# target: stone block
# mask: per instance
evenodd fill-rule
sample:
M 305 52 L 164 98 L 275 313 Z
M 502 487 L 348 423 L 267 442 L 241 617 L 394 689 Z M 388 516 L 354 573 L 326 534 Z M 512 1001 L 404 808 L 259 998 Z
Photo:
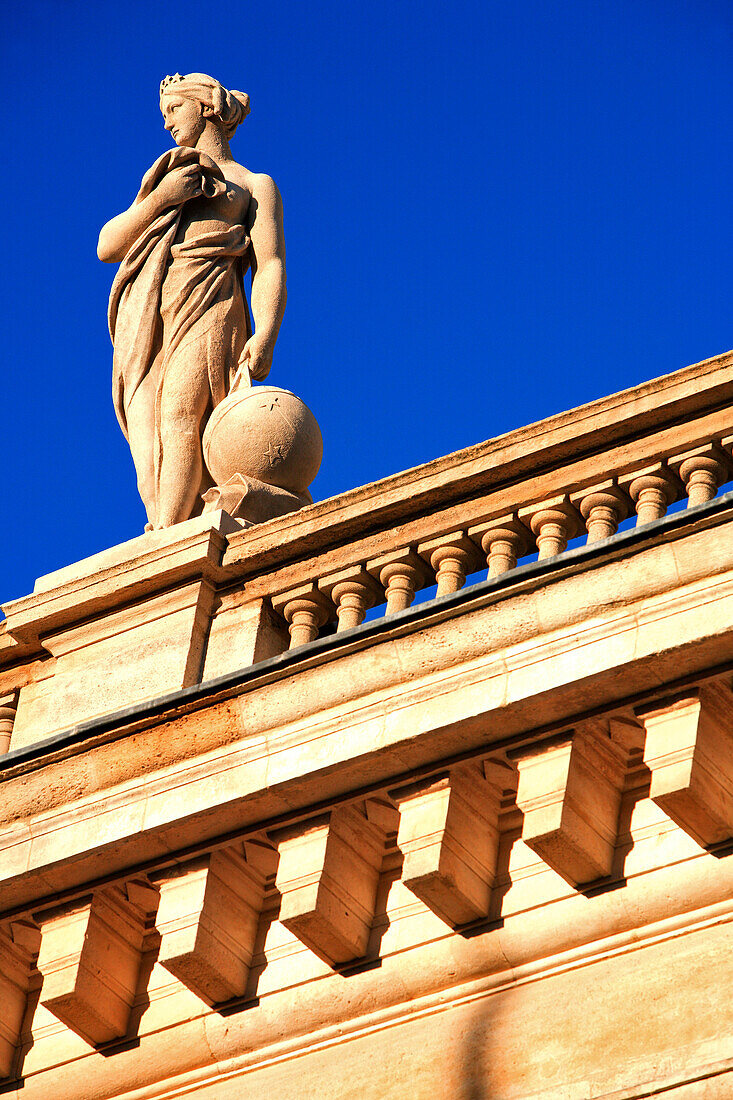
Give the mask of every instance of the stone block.
M 386 837 L 384 829 L 376 820 L 370 820 L 365 807 L 361 804 L 335 808 L 326 816 L 299 829 L 297 834 L 283 838 L 278 846 L 280 855 L 276 884 L 281 894 L 280 921 L 307 946 L 333 967 L 361 958 L 366 952 L 373 919 L 379 876 L 382 864 Z
M 289 637 L 281 620 L 275 616 L 268 604 L 260 599 L 244 601 L 242 594 L 238 592 L 222 597 L 212 621 L 208 639 L 202 680 L 206 681 L 241 669 L 284 652 L 289 647 Z
M 162 940 L 157 961 L 210 1006 L 244 994 L 252 958 L 259 919 L 265 893 L 266 873 L 255 852 L 247 860 L 240 846 L 220 849 L 182 865 L 158 883 L 161 895 L 156 924 Z
M 524 815 L 522 839 L 549 866 L 575 887 L 609 875 L 612 868 L 624 775 L 624 756 L 598 725 L 570 731 L 556 739 L 517 752 L 516 759 L 519 775 L 516 803 Z
M 662 700 L 636 711 L 646 730 L 644 760 L 651 773 L 650 798 L 681 828 L 703 847 L 716 844 L 733 836 L 733 698 L 727 686 L 716 682 L 672 699 Z
M 402 881 L 404 885 L 450 926 L 459 926 L 488 915 L 499 841 L 498 818 L 500 800 L 498 792 L 489 784 L 478 764 L 455 768 L 449 773 L 394 795 L 400 809 L 398 845 L 403 855 Z
M 74 625 L 44 638 L 44 647 L 54 658 L 38 670 L 37 678 L 21 688 L 13 733 L 13 748 L 24 746 L 91 718 L 200 682 L 215 597 L 211 583 L 201 580 L 149 598 L 133 606 L 112 610 L 102 617 Z

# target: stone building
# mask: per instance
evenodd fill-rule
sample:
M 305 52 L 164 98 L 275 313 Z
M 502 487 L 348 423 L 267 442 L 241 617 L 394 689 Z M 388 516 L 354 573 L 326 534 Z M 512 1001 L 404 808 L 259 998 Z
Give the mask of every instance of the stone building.
M 511 1100 L 733 1097 L 730 921 L 733 914 L 733 494 L 733 352 L 257 526 L 244 528 L 222 511 L 143 536 L 38 580 L 32 594 L 6 605 L 0 644 L 0 1095 L 25 1100 L 296 1098 Z

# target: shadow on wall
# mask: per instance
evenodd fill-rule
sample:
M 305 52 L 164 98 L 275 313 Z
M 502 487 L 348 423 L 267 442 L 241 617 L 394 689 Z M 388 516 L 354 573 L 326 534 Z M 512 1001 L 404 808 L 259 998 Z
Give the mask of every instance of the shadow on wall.
M 498 996 L 489 994 L 473 1004 L 469 1024 L 464 1028 L 458 1060 L 458 1085 L 453 1095 L 459 1100 L 500 1100 L 500 1095 L 491 1071 L 491 1054 L 496 1045 L 495 1040 L 491 1033 L 496 1027 L 500 1013 Z M 467 939 L 483 934 L 489 925 L 497 931 L 503 926 L 502 911 L 504 897 L 510 886 L 509 864 L 513 847 L 521 835 L 521 816 L 511 828 L 503 832 L 497 857 L 496 882 L 491 897 L 491 908 L 488 921 L 460 930 L 460 934 Z
M 514 1010 L 510 1009 L 512 992 L 489 994 L 475 1003 L 469 1022 L 463 1027 L 453 1096 L 460 1100 L 508 1100 L 509 1096 L 519 1098 L 523 1093 L 513 1091 L 512 1079 L 518 1089 L 532 1058 L 530 1045 L 521 1065 L 512 1061 L 512 1055 L 502 1043 L 502 1025 L 507 1025 L 509 1033 L 515 1032 Z M 634 847 L 631 825 L 633 813 L 638 803 L 648 799 L 651 777 L 648 770 L 636 759 L 636 785 L 625 793 L 620 806 L 617 830 L 617 842 L 612 871 L 607 878 L 577 889 L 590 899 L 598 895 L 623 888 L 626 883 L 625 873 L 627 860 Z M 492 909 L 489 922 L 459 930 L 466 939 L 485 933 L 488 924 L 499 932 L 502 925 L 503 900 L 511 884 L 509 869 L 512 848 L 522 837 L 522 815 L 515 814 L 511 829 L 504 830 L 497 860 L 497 883 L 492 894 Z M 512 1014 L 511 1022 L 504 1015 L 504 1004 Z M 501 1052 L 501 1069 L 496 1066 L 497 1052 Z M 723 855 L 733 850 L 730 844 L 726 844 Z M 557 1004 L 557 1014 L 563 1013 L 563 1005 Z M 551 1028 L 554 1021 L 548 1019 L 547 1026 Z M 558 1095 L 563 1089 L 559 1083 Z
M 488 1045 L 488 1035 L 494 1019 L 494 1006 L 488 1007 L 488 1002 L 483 1002 L 476 1010 L 462 1045 L 460 1090 L 457 1094 L 458 1100 L 499 1100 L 499 1095 L 492 1086 L 486 1056 Z M 490 997 L 489 1001 L 496 1000 Z

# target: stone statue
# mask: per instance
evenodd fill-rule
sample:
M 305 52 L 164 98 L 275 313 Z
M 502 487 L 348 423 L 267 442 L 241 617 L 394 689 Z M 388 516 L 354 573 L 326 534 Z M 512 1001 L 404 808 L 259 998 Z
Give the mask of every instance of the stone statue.
M 160 109 L 177 147 L 160 156 L 145 175 L 132 206 L 102 227 L 97 252 L 102 261 L 121 263 L 110 294 L 109 325 L 114 348 L 113 393 L 117 417 L 129 443 L 148 520 L 146 530 L 165 528 L 200 513 L 204 497 L 221 505 L 203 458 L 202 440 L 209 417 L 233 388 L 245 398 L 252 381 L 267 377 L 286 302 L 285 253 L 281 197 L 271 177 L 249 171 L 233 159 L 228 141 L 249 112 L 249 96 L 230 90 L 203 73 L 165 77 L 160 86 Z M 229 432 L 243 425 L 245 432 L 267 407 L 291 439 L 294 411 L 313 420 L 305 428 L 308 470 L 283 487 L 248 478 L 247 440 L 238 448 L 242 455 L 227 472 L 237 487 L 233 506 L 256 490 L 266 491 L 266 504 L 253 509 L 257 520 L 302 506 L 311 500 L 304 477 L 313 477 L 320 462 L 318 427 L 309 411 L 295 396 L 268 386 L 277 395 L 267 403 L 249 403 L 247 416 L 219 418 Z M 274 441 L 266 431 L 269 452 L 268 469 L 288 458 L 293 467 L 293 446 L 286 455 L 280 433 Z M 248 268 L 251 272 L 252 327 L 242 282 Z M 231 486 L 221 499 L 232 500 Z M 212 450 L 222 450 L 216 439 Z

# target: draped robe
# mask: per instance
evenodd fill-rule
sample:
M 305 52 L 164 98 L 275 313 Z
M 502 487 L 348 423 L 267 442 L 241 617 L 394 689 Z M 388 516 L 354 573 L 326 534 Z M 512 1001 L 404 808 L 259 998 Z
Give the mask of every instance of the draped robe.
M 185 355 L 207 373 L 212 409 L 225 397 L 238 366 L 239 356 L 252 330 L 242 283 L 250 242 L 244 226 L 236 225 L 207 231 L 204 224 L 195 231 L 189 226 L 182 241 L 176 241 L 184 204 L 166 209 L 138 236 L 120 265 L 111 290 L 109 306 L 109 328 L 113 346 L 113 398 L 118 421 L 128 439 L 127 411 L 142 381 L 152 373 L 156 392 L 153 452 L 157 504 L 163 449 L 161 434 L 161 398 L 167 377 Z M 176 148 L 160 156 L 145 175 L 135 202 L 139 203 L 155 189 L 167 173 L 192 162 L 203 168 L 203 194 L 210 199 L 227 190 L 219 167 L 207 155 L 189 148 Z M 190 356 L 191 344 L 196 344 L 196 355 Z

